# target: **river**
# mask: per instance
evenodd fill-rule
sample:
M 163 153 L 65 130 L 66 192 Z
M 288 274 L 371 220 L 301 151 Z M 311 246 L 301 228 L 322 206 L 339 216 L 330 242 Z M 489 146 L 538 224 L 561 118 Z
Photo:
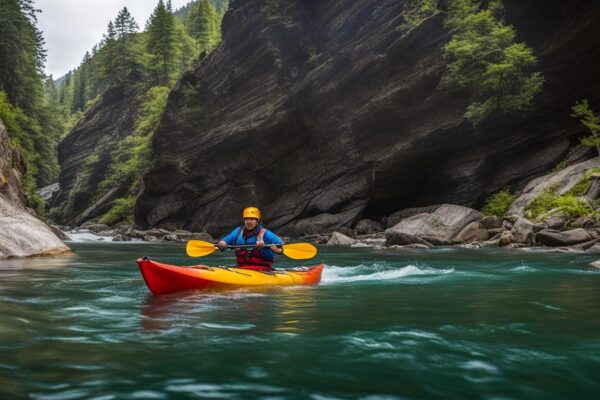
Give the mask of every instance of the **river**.
M 232 255 L 214 254 L 201 260 L 187 258 L 181 244 L 97 243 L 70 243 L 76 253 L 68 256 L 0 261 L 0 399 L 135 399 L 236 398 L 381 399 L 414 398 L 557 399 L 561 398 L 596 399 L 600 394 L 600 271 L 588 265 L 598 256 L 552 254 L 519 250 L 486 249 L 470 250 L 449 248 L 404 251 L 321 248 L 314 262 L 326 264 L 321 285 L 309 287 L 179 293 L 155 297 L 147 290 L 134 261 L 142 254 L 163 262 L 186 265 L 201 263 L 220 265 L 234 262 Z M 281 257 L 278 266 L 299 265 Z

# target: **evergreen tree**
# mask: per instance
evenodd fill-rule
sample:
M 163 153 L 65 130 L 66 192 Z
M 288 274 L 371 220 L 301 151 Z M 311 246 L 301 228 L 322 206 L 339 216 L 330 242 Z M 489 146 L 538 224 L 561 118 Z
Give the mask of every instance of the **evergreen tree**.
M 542 74 L 531 71 L 537 61 L 532 50 L 525 43 L 515 43 L 516 33 L 514 28 L 503 23 L 501 16 L 503 10 L 501 2 L 497 0 L 489 1 L 487 9 L 481 9 L 479 2 L 472 0 L 450 0 L 446 25 L 451 35 L 451 40 L 444 48 L 444 55 L 450 61 L 447 72 L 443 78 L 443 85 L 450 88 L 465 89 L 473 93 L 473 101 L 469 106 L 465 116 L 475 125 L 494 111 L 508 112 L 523 109 L 530 105 L 535 95 L 540 92 L 543 82 Z
M 209 0 L 199 0 L 192 6 L 187 19 L 186 24 L 190 35 L 198 40 L 202 51 L 210 51 L 221 41 L 221 29 L 220 27 L 222 15 L 218 14 Z
M 136 22 L 125 6 L 119 13 L 115 20 L 114 27 L 116 35 L 115 58 L 115 70 L 117 78 L 121 81 L 125 80 L 136 63 L 134 51 L 133 35 L 137 32 L 138 26 Z
M 159 3 L 151 15 L 146 27 L 147 41 L 146 49 L 150 54 L 150 62 L 148 68 L 155 80 L 155 85 L 168 85 L 172 72 L 175 68 L 174 62 L 176 49 L 175 34 L 175 23 L 173 15 L 165 5 L 163 0 L 159 0 Z

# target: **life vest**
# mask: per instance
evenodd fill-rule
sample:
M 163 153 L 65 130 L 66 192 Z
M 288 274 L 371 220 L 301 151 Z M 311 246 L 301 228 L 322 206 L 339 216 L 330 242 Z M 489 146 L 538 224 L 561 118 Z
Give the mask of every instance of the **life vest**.
M 270 271 L 274 260 L 266 257 L 262 249 L 254 248 L 236 248 L 235 252 L 237 265 L 243 268 L 249 269 Z M 240 244 L 241 241 L 246 246 L 248 239 L 255 235 L 256 228 L 248 237 L 244 238 L 244 228 L 241 227 L 236 240 L 235 244 Z M 261 228 L 256 235 L 256 241 L 262 241 L 265 233 L 266 229 L 261 227 Z

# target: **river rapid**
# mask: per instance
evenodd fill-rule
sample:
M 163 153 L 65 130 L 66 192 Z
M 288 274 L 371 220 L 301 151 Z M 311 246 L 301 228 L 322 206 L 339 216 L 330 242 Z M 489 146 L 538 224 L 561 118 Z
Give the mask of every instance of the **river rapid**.
M 321 248 L 313 263 L 326 264 L 319 286 L 210 292 L 188 292 L 154 297 L 146 288 L 134 260 L 143 254 L 159 261 L 183 265 L 232 265 L 232 254 L 216 254 L 200 259 L 187 258 L 182 244 L 163 244 L 94 242 L 69 244 L 76 252 L 68 256 L 0 261 L 0 398 L 65 399 L 269 398 L 350 399 L 443 398 L 527 399 L 598 398 L 600 389 L 600 270 L 588 265 L 598 256 L 553 254 L 522 250 L 441 248 L 430 250 L 386 250 Z M 301 265 L 280 256 L 278 266 Z

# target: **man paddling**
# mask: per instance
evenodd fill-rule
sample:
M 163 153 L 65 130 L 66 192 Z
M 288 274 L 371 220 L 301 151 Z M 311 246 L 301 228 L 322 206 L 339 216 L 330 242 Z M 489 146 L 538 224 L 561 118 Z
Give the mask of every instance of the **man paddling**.
M 244 225 L 236 228 L 230 233 L 221 239 L 218 246 L 221 251 L 225 250 L 230 246 L 254 245 L 250 247 L 243 248 L 239 247 L 235 249 L 237 265 L 241 268 L 270 271 L 274 260 L 275 254 L 282 254 L 283 250 L 280 246 L 284 243 L 276 234 L 266 229 L 260 224 L 261 214 L 259 209 L 255 207 L 246 207 L 243 212 Z

